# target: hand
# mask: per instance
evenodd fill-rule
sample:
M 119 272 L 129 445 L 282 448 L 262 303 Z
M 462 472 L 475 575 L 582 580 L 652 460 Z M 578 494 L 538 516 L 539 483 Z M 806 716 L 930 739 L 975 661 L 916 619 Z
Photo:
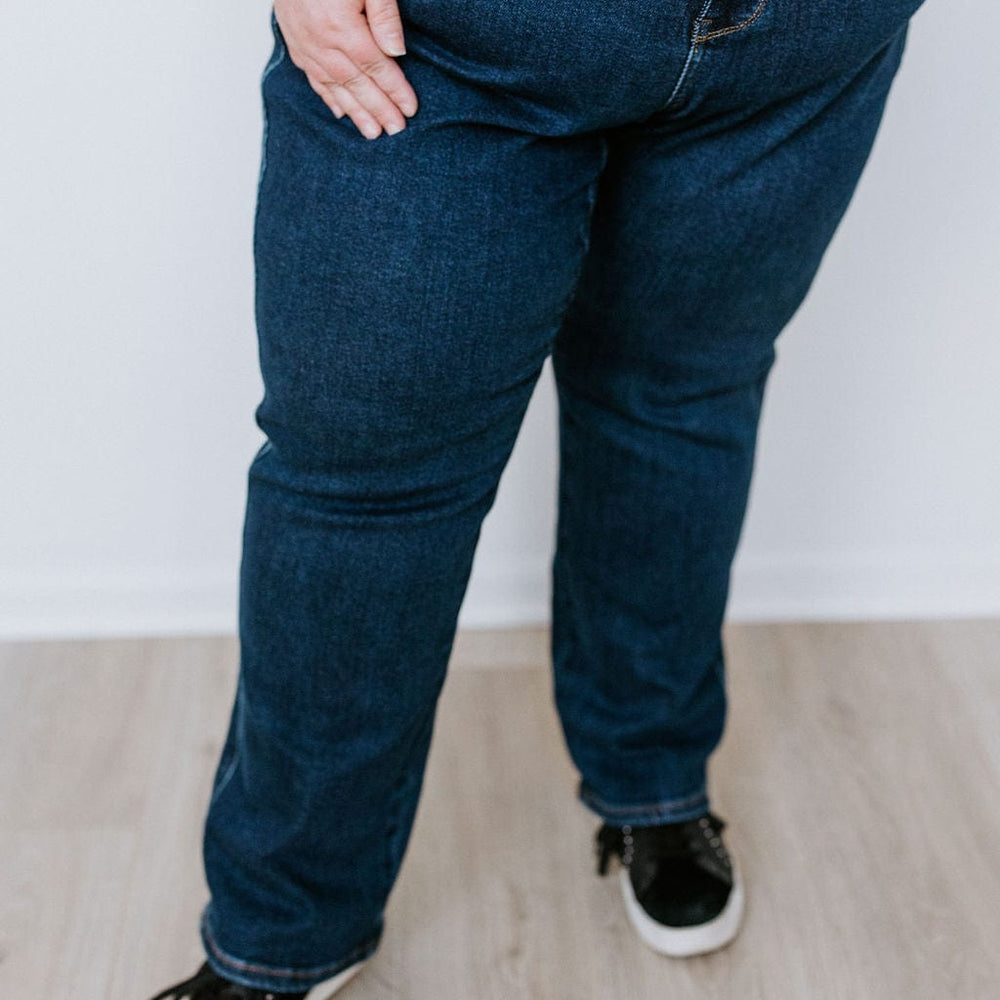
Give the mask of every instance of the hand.
M 396 0 L 273 0 L 274 12 L 292 62 L 306 74 L 309 84 L 339 119 L 346 113 L 366 138 L 376 139 L 384 129 L 390 135 L 405 128 L 405 116 L 412 116 L 417 108 L 416 95 L 393 56 L 405 54 L 403 31 Z

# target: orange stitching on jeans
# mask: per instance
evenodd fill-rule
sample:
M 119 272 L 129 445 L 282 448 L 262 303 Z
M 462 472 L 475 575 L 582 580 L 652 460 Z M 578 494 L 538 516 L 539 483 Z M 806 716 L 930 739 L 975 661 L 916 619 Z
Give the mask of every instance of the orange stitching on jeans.
M 756 7 L 749 17 L 744 21 L 738 24 L 722 29 L 718 29 L 699 35 L 694 38 L 694 42 L 703 42 L 707 40 L 729 34 L 738 32 L 746 28 L 755 22 L 761 15 L 768 4 L 769 0 L 759 0 Z

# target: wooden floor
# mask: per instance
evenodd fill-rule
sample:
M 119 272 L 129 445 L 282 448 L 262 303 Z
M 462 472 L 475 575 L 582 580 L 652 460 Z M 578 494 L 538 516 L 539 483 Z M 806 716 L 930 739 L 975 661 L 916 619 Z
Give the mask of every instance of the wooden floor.
M 748 881 L 748 910 L 743 932 L 732 946 L 711 956 L 677 961 L 650 952 L 631 934 L 614 879 L 595 875 L 590 843 L 598 820 L 575 800 L 575 781 L 551 702 L 545 632 L 460 634 L 438 716 L 424 792 L 400 878 L 390 898 L 382 947 L 337 1000 L 644 1000 L 730 998 L 742 1000 L 996 1000 L 1000 995 L 1000 621 L 726 627 L 731 710 L 726 735 L 711 767 L 712 803 L 730 824 L 727 834 Z M 21 1000 L 142 1000 L 201 963 L 195 918 L 205 898 L 199 830 L 235 682 L 237 642 L 221 638 L 8 644 L 0 654 L 0 995 Z

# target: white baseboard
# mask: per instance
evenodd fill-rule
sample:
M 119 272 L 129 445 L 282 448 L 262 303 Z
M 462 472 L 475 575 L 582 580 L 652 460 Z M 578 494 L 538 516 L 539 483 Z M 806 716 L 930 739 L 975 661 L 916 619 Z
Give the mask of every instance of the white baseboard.
M 0 639 L 9 641 L 43 639 L 78 639 L 119 636 L 144 636 L 233 633 L 236 629 L 237 578 L 234 572 L 199 570 L 169 572 L 111 570 L 41 574 L 18 580 L 0 580 Z
M 905 552 L 779 553 L 739 555 L 733 567 L 727 617 L 732 622 L 819 620 L 866 620 L 1000 617 L 1000 552 L 923 551 Z
M 740 555 L 733 569 L 727 620 L 734 622 L 816 620 L 865 620 L 1000 616 L 1000 553 L 876 553 L 832 554 Z M 0 640 L 60 639 L 123 636 L 230 634 L 236 631 L 237 576 L 234 570 L 200 570 L 180 572 L 122 571 L 39 574 L 30 579 L 0 580 Z M 459 628 L 497 628 L 548 623 L 550 598 L 549 555 L 475 567 L 459 617 Z

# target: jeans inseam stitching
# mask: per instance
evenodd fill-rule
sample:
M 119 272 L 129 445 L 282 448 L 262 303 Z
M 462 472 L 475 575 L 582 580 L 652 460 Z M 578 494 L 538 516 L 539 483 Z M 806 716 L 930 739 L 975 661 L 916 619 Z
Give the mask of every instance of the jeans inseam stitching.
M 696 36 L 694 42 L 703 42 L 707 40 L 742 31 L 754 23 L 762 14 L 770 0 L 759 0 L 757 6 L 748 18 L 744 21 L 726 28 L 710 31 Z M 711 19 L 705 19 L 709 24 Z
M 631 807 L 627 806 L 613 806 L 607 803 L 592 793 L 585 791 L 582 795 L 603 812 L 613 815 L 618 815 L 640 813 L 653 813 L 672 808 L 681 808 L 692 805 L 707 797 L 707 790 L 703 789 L 683 798 L 661 801 L 656 803 Z
M 601 146 L 601 160 L 600 167 L 595 177 L 587 184 L 585 217 L 581 222 L 577 235 L 581 248 L 573 278 L 569 285 L 569 290 L 565 296 L 557 314 L 559 318 L 556 324 L 556 330 L 550 341 L 548 349 L 550 353 L 554 353 L 556 340 L 568 313 L 576 297 L 579 283 L 582 276 L 590 246 L 593 215 L 597 199 L 601 174 L 607 161 L 607 143 Z
M 275 967 L 245 962 L 230 955 L 222 949 L 213 935 L 206 915 L 203 914 L 201 922 L 205 937 L 215 957 L 221 962 L 228 965 L 241 972 L 254 973 L 289 979 L 306 978 L 313 978 L 317 976 L 329 976 L 337 973 L 360 958 L 367 951 L 369 952 L 378 941 L 381 934 L 377 932 L 357 946 L 344 956 L 333 962 L 303 970 L 298 970 L 285 967 Z
M 692 61 L 698 49 L 701 37 L 698 33 L 700 27 L 705 20 L 706 15 L 711 6 L 713 0 L 705 0 L 705 1 L 691 28 L 691 38 L 686 58 L 680 74 L 670 95 L 663 106 L 664 110 L 673 104 L 683 85 L 689 77 Z

